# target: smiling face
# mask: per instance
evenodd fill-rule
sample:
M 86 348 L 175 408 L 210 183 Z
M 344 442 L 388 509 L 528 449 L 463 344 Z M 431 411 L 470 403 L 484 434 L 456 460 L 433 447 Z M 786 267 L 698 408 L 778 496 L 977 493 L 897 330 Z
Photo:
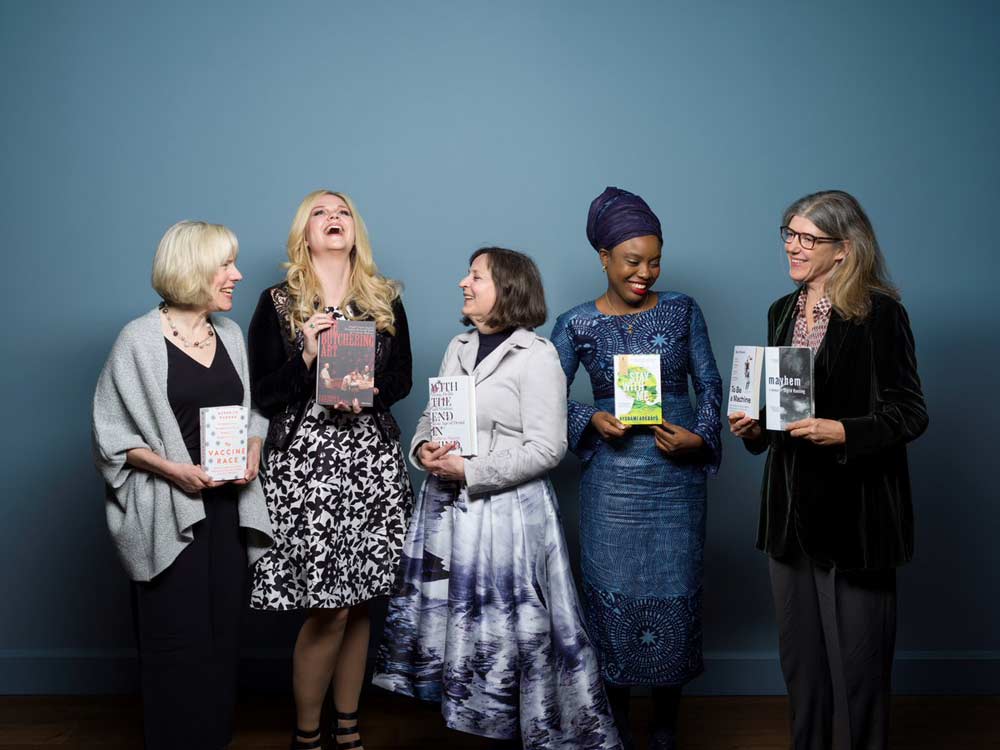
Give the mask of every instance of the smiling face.
M 236 265 L 234 256 L 230 256 L 216 272 L 211 282 L 211 301 L 209 305 L 209 312 L 226 312 L 231 310 L 233 305 L 233 294 L 236 284 L 243 278 Z
M 798 237 L 794 235 L 783 245 L 789 261 L 789 275 L 797 284 L 804 284 L 822 291 L 827 281 L 837 266 L 846 256 L 847 250 L 844 242 L 824 243 L 817 242 L 812 249 L 803 249 Z M 829 238 L 829 234 L 821 230 L 810 220 L 795 214 L 788 222 L 788 227 L 797 233 L 808 234 L 818 238 Z
M 345 201 L 335 195 L 324 194 L 317 198 L 310 211 L 305 230 L 305 238 L 311 253 L 315 255 L 325 252 L 350 252 L 355 246 L 355 229 L 354 218 Z
M 645 303 L 648 294 L 660 274 L 661 242 L 657 236 L 647 235 L 629 239 L 616 246 L 609 252 L 605 250 L 600 251 L 601 260 L 605 267 L 608 279 L 608 295 L 614 305 L 627 305 L 631 307 L 640 307 Z
M 488 262 L 488 254 L 483 254 L 476 257 L 471 264 L 468 274 L 459 282 L 459 286 L 463 293 L 464 301 L 461 312 L 465 317 L 469 318 L 480 331 L 486 331 L 485 321 L 492 311 L 497 299 L 496 289 Z

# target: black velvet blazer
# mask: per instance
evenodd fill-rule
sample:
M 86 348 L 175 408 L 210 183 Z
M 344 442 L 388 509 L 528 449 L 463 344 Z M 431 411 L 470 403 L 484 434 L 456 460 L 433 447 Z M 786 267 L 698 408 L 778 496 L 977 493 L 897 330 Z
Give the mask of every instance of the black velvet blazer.
M 300 330 L 293 341 L 290 336 L 291 328 L 288 313 L 288 291 L 285 282 L 263 291 L 250 324 L 248 335 L 248 354 L 253 406 L 271 420 L 264 449 L 286 449 L 297 431 L 316 388 L 315 363 L 308 369 L 301 356 L 304 338 Z M 398 440 L 401 431 L 389 410 L 391 405 L 408 395 L 412 385 L 412 359 L 407 320 L 401 300 L 397 298 L 393 304 L 395 335 L 377 330 L 375 360 L 375 383 L 379 390 L 372 408 L 380 430 L 387 438 Z
M 913 553 L 913 515 L 905 444 L 925 431 L 928 419 L 917 371 L 913 338 L 905 308 L 888 295 L 874 293 L 870 315 L 860 323 L 846 321 L 834 310 L 815 361 L 815 395 L 816 417 L 842 421 L 847 439 L 843 446 L 821 447 L 783 432 L 766 430 L 757 441 L 744 441 L 754 454 L 769 450 L 764 472 L 757 547 L 778 559 L 784 556 L 794 533 L 805 552 L 815 563 L 846 570 L 885 570 L 909 562 Z M 768 345 L 790 345 L 794 329 L 796 302 L 799 290 L 776 301 L 768 312 Z

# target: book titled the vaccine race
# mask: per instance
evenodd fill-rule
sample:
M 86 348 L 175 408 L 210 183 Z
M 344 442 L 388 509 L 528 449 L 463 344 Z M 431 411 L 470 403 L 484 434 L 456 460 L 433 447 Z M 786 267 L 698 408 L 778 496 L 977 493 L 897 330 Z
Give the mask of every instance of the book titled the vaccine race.
M 660 357 L 656 354 L 639 354 L 635 355 L 614 355 L 614 382 L 615 416 L 622 423 L 628 425 L 660 425 L 662 421 L 662 408 L 660 366 Z
M 428 410 L 431 428 L 431 441 L 438 443 L 457 443 L 456 453 L 463 456 L 474 456 L 478 454 L 478 442 L 476 412 L 475 383 L 472 376 L 443 376 L 429 378 L 429 405 Z
M 815 416 L 814 388 L 814 356 L 810 347 L 766 347 L 764 360 L 765 399 L 767 430 L 785 430 L 790 423 Z
M 764 347 L 736 345 L 734 349 L 728 404 L 727 415 L 741 412 L 755 419 L 758 418 L 760 407 L 760 386 Z
M 230 406 L 206 407 L 200 408 L 201 452 L 201 465 L 213 481 L 224 481 L 244 478 L 246 471 L 247 455 L 248 409 L 240 404 Z
M 318 340 L 316 402 L 324 406 L 332 406 L 338 403 L 352 404 L 355 398 L 361 407 L 373 406 L 374 394 L 374 365 L 376 330 L 374 322 L 337 319 L 329 329 L 320 334 Z

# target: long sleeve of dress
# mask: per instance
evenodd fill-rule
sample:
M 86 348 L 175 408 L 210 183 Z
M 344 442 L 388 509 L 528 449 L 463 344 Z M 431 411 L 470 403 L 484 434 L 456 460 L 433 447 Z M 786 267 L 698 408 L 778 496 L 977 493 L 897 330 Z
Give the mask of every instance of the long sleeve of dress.
M 384 373 L 376 373 L 376 385 L 379 390 L 373 401 L 379 410 L 387 410 L 395 403 L 406 397 L 412 388 L 412 356 L 407 317 L 401 300 L 397 297 L 393 305 L 396 332 L 393 337 L 391 352 Z
M 314 387 L 311 371 L 305 364 L 299 351 L 293 348 L 292 356 L 287 355 L 283 340 L 284 335 L 269 290 L 265 290 L 261 296 L 250 324 L 248 338 L 249 364 L 253 406 L 269 419 L 279 412 L 290 402 L 299 400 L 307 390 Z
M 705 464 L 706 471 L 712 474 L 717 473 L 721 460 L 722 451 L 720 418 L 722 394 L 722 382 L 711 347 L 707 326 L 699 306 L 692 299 L 689 326 L 689 359 L 688 368 L 696 396 L 695 423 L 692 432 L 700 436 L 704 442 L 707 453 Z
M 569 392 L 579 366 L 579 358 L 569 329 L 566 323 L 566 315 L 558 317 L 552 332 L 551 340 L 557 351 L 566 380 L 568 448 L 583 461 L 590 459 L 597 447 L 600 437 L 591 424 L 591 419 L 598 410 L 594 405 L 570 399 Z

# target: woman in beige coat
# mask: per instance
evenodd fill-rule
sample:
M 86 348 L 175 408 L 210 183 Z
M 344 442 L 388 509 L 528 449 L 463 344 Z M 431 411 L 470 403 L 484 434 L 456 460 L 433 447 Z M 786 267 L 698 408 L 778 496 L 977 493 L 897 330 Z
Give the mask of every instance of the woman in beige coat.
M 547 476 L 567 451 L 565 379 L 553 344 L 532 330 L 546 319 L 544 293 L 537 267 L 526 255 L 501 248 L 481 248 L 471 256 L 469 274 L 461 281 L 463 322 L 475 328 L 453 338 L 440 368 L 440 376 L 468 375 L 475 383 L 479 455 L 461 457 L 451 443 L 432 442 L 429 410 L 423 413 L 411 445 L 410 461 L 428 473 L 406 539 L 398 585 L 390 605 L 374 684 L 396 692 L 440 703 L 449 728 L 498 739 L 520 740 L 525 748 L 604 750 L 620 747 L 599 675 L 596 654 L 584 629 L 553 490 Z

